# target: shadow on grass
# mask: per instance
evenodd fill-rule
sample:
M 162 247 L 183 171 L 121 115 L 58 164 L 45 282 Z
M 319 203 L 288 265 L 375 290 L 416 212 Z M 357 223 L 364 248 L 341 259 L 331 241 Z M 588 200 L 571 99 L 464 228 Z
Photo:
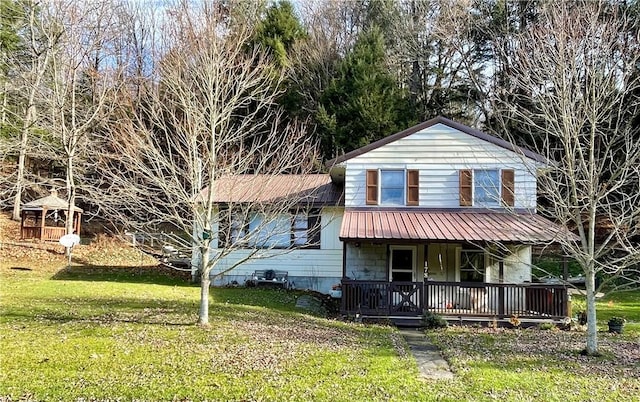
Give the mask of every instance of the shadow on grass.
M 33 297 L 29 299 L 29 306 L 6 306 L 2 317 L 4 322 L 21 321 L 37 322 L 42 321 L 61 323 L 94 323 L 98 324 L 121 323 L 131 323 L 157 325 L 188 326 L 196 324 L 199 305 L 199 301 L 195 299 L 187 300 L 167 299 L 152 299 L 129 297 L 58 297 L 52 298 Z M 210 316 L 213 321 L 220 319 L 253 322 L 260 322 L 274 318 L 287 320 L 296 320 L 297 314 L 290 314 L 293 310 L 284 306 L 273 306 L 271 311 L 266 312 L 255 305 L 250 305 L 211 301 L 210 306 Z
M 156 266 L 139 266 L 135 267 L 119 266 L 74 265 L 64 268 L 55 273 L 51 278 L 54 280 L 101 281 L 131 283 L 140 283 L 155 284 L 175 286 L 198 286 L 190 283 L 190 272 L 176 271 L 160 265 Z
M 75 265 L 61 269 L 50 278 L 54 280 L 98 282 L 108 282 L 176 286 L 186 288 L 198 288 L 199 284 L 190 283 L 190 272 L 180 272 L 161 266 L 124 267 L 119 266 Z M 219 305 L 244 307 L 248 306 L 261 307 L 280 312 L 288 312 L 309 314 L 323 317 L 334 313 L 325 305 L 324 300 L 318 299 L 318 303 L 321 307 L 313 311 L 297 308 L 296 303 L 298 297 L 310 293 L 300 290 L 292 290 L 265 288 L 227 287 L 211 287 L 210 292 L 210 308 L 215 315 L 214 309 L 218 309 Z M 314 293 L 311 297 L 318 297 Z M 197 305 L 194 310 L 197 314 Z

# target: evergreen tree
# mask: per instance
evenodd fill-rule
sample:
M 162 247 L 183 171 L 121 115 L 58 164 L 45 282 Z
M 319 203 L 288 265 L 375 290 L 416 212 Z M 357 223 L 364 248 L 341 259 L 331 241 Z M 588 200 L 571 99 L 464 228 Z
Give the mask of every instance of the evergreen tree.
M 324 156 L 328 158 L 361 147 L 407 127 L 413 120 L 406 96 L 388 69 L 385 55 L 384 36 L 379 28 L 373 26 L 358 37 L 353 49 L 338 66 L 338 74 L 321 96 L 320 104 L 316 116 Z
M 10 137 L 17 134 L 19 122 L 16 117 L 17 111 L 16 109 L 21 102 L 19 99 L 10 99 L 12 93 L 16 98 L 20 94 L 11 83 L 12 79 L 11 77 L 16 75 L 16 61 L 21 58 L 21 53 L 23 53 L 24 39 L 19 33 L 25 23 L 25 19 L 24 10 L 18 2 L 14 0 L 0 0 L 0 80 L 1 94 L 0 105 L 1 109 L 0 114 L 0 138 L 5 137 Z
M 302 101 L 299 90 L 290 79 L 291 70 L 296 68 L 291 59 L 294 48 L 298 43 L 307 38 L 307 34 L 295 13 L 294 6 L 288 1 L 284 0 L 270 6 L 266 11 L 264 16 L 258 23 L 252 39 L 252 46 L 259 46 L 270 54 L 273 60 L 274 74 L 281 74 L 284 70 L 285 80 L 277 80 L 283 93 L 278 98 L 278 103 L 285 109 L 288 117 L 295 117 L 299 115 Z
M 257 26 L 254 39 L 254 43 L 262 46 L 271 52 L 277 65 L 282 68 L 289 65 L 289 53 L 294 44 L 299 40 L 306 37 L 306 33 L 295 14 L 293 6 L 289 1 L 284 0 L 268 8 L 264 17 Z

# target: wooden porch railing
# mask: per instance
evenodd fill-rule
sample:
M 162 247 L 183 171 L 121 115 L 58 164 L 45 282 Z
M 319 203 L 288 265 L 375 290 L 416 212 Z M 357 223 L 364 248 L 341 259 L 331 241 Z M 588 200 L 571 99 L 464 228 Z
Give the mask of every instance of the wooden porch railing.
M 548 318 L 557 319 L 569 316 L 567 290 L 563 285 L 479 283 L 445 282 L 397 282 L 342 280 L 342 314 L 357 314 L 375 316 L 418 316 L 427 311 L 446 316 L 506 318 L 514 315 L 523 318 Z

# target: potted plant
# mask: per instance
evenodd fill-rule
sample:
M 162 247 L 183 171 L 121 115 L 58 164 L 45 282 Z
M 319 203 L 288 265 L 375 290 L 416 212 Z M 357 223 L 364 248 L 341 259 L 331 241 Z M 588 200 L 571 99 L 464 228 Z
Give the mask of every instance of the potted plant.
M 616 333 L 621 334 L 624 326 L 625 320 L 624 318 L 615 316 L 611 317 L 608 321 L 608 325 L 609 331 L 611 333 Z

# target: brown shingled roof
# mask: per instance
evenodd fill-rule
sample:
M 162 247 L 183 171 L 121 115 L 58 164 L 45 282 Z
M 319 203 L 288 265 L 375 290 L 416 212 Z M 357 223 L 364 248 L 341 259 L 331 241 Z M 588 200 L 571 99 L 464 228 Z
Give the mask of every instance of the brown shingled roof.
M 564 232 L 561 227 L 542 217 L 534 214 L 486 211 L 454 211 L 432 210 L 397 210 L 363 209 L 346 209 L 340 233 L 340 240 L 429 240 L 475 242 L 485 242 L 489 241 L 504 242 L 534 243 L 555 241 Z
M 283 175 L 242 175 L 226 176 L 219 179 L 214 183 L 214 196 L 213 201 L 217 203 L 239 203 L 258 202 L 262 203 L 275 202 L 282 199 L 298 198 L 300 203 L 310 203 L 318 205 L 343 205 L 343 188 L 332 183 L 329 174 L 317 174 L 295 175 L 281 174 Z M 202 190 L 198 198 L 202 200 L 208 195 L 209 187 Z

